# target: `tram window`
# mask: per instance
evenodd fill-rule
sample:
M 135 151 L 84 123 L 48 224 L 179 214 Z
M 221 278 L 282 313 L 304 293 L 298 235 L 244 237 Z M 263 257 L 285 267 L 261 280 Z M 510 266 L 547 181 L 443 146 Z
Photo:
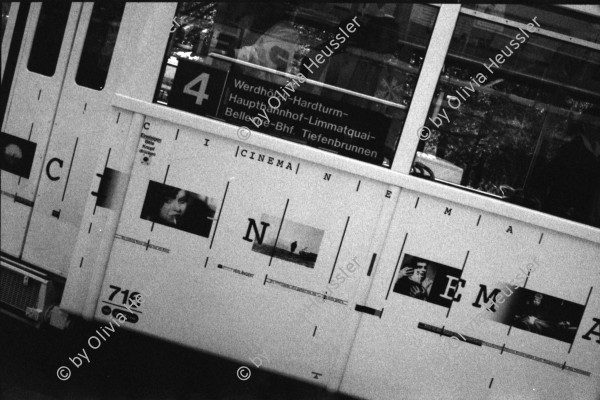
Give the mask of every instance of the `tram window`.
M 79 64 L 75 81 L 78 85 L 90 88 L 96 90 L 102 90 L 105 85 L 111 61 L 114 48 L 117 38 L 122 17 L 124 10 L 125 2 L 112 0 L 94 3 L 93 9 L 82 52 L 81 59 Z
M 155 99 L 158 103 L 220 119 L 274 136 L 385 167 L 391 165 L 437 15 L 437 7 L 421 4 L 347 3 L 226 3 L 180 3 L 173 21 L 173 34 L 168 47 Z
M 42 5 L 30 53 L 27 67 L 30 71 L 47 76 L 53 76 L 55 71 L 66 26 L 69 14 L 70 6 L 70 2 L 44 2 Z
M 431 134 L 429 138 L 420 142 L 411 174 L 435 180 L 582 223 L 600 227 L 600 50 L 533 33 L 534 29 L 521 30 L 508 25 L 502 25 L 463 14 L 459 17 L 442 73 L 439 79 L 425 125 Z M 545 22 L 533 12 L 529 22 L 533 28 L 545 29 Z
M 4 34 L 5 28 L 8 22 L 9 15 L 9 11 L 11 7 L 11 3 L 9 2 L 2 2 L 1 6 L 2 14 L 1 28 L 0 37 L 1 37 L 3 42 L 4 38 Z
M 544 29 L 581 39 L 595 43 L 600 43 L 600 19 L 596 16 L 583 14 L 567 8 L 559 8 L 550 6 L 542 7 L 524 4 L 465 4 L 464 7 L 479 12 L 519 22 L 526 23 L 530 22 L 528 19 L 528 15 L 537 16 L 539 20 L 544 22 Z

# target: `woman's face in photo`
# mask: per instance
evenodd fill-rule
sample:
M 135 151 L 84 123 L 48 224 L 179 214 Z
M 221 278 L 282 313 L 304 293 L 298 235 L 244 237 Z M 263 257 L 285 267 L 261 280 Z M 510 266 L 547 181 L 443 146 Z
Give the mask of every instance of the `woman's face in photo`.
M 161 219 L 171 224 L 176 224 L 180 218 L 185 212 L 188 204 L 187 193 L 183 190 L 179 190 L 175 198 L 167 199 L 161 207 L 159 215 Z

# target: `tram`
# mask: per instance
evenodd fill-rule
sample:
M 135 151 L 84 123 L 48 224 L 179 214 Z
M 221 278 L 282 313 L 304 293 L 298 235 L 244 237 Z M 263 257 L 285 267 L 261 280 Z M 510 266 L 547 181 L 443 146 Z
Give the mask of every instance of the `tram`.
M 277 2 L 210 2 L 130 3 L 107 0 L 100 2 L 2 2 L 1 161 L 1 237 L 0 300 L 2 311 L 32 324 L 66 328 L 74 316 L 128 329 L 364 399 L 476 399 L 529 398 L 599 399 L 600 388 L 600 6 Z

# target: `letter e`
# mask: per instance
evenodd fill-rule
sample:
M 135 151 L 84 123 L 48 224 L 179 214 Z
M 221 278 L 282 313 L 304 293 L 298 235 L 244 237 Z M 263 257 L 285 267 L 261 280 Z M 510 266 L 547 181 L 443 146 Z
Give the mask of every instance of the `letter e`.
M 447 275 L 448 282 L 444 294 L 440 295 L 440 297 L 450 300 L 458 302 L 460 301 L 461 296 L 459 293 L 457 296 L 458 287 L 464 287 L 465 281 L 459 278 L 453 276 Z M 452 297 L 449 296 L 451 289 L 452 291 Z M 455 284 L 456 281 L 459 284 Z

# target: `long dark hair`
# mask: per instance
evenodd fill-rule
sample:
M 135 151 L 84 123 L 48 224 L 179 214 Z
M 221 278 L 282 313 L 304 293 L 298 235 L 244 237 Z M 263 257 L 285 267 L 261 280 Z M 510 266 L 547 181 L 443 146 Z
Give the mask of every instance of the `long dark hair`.
M 158 221 L 160 211 L 163 205 L 169 200 L 175 199 L 180 191 L 183 190 L 186 194 L 186 199 L 189 203 L 191 197 L 189 192 L 179 188 L 163 184 L 153 181 L 149 181 L 144 204 L 142 209 L 141 218 L 148 219 L 154 221 Z

